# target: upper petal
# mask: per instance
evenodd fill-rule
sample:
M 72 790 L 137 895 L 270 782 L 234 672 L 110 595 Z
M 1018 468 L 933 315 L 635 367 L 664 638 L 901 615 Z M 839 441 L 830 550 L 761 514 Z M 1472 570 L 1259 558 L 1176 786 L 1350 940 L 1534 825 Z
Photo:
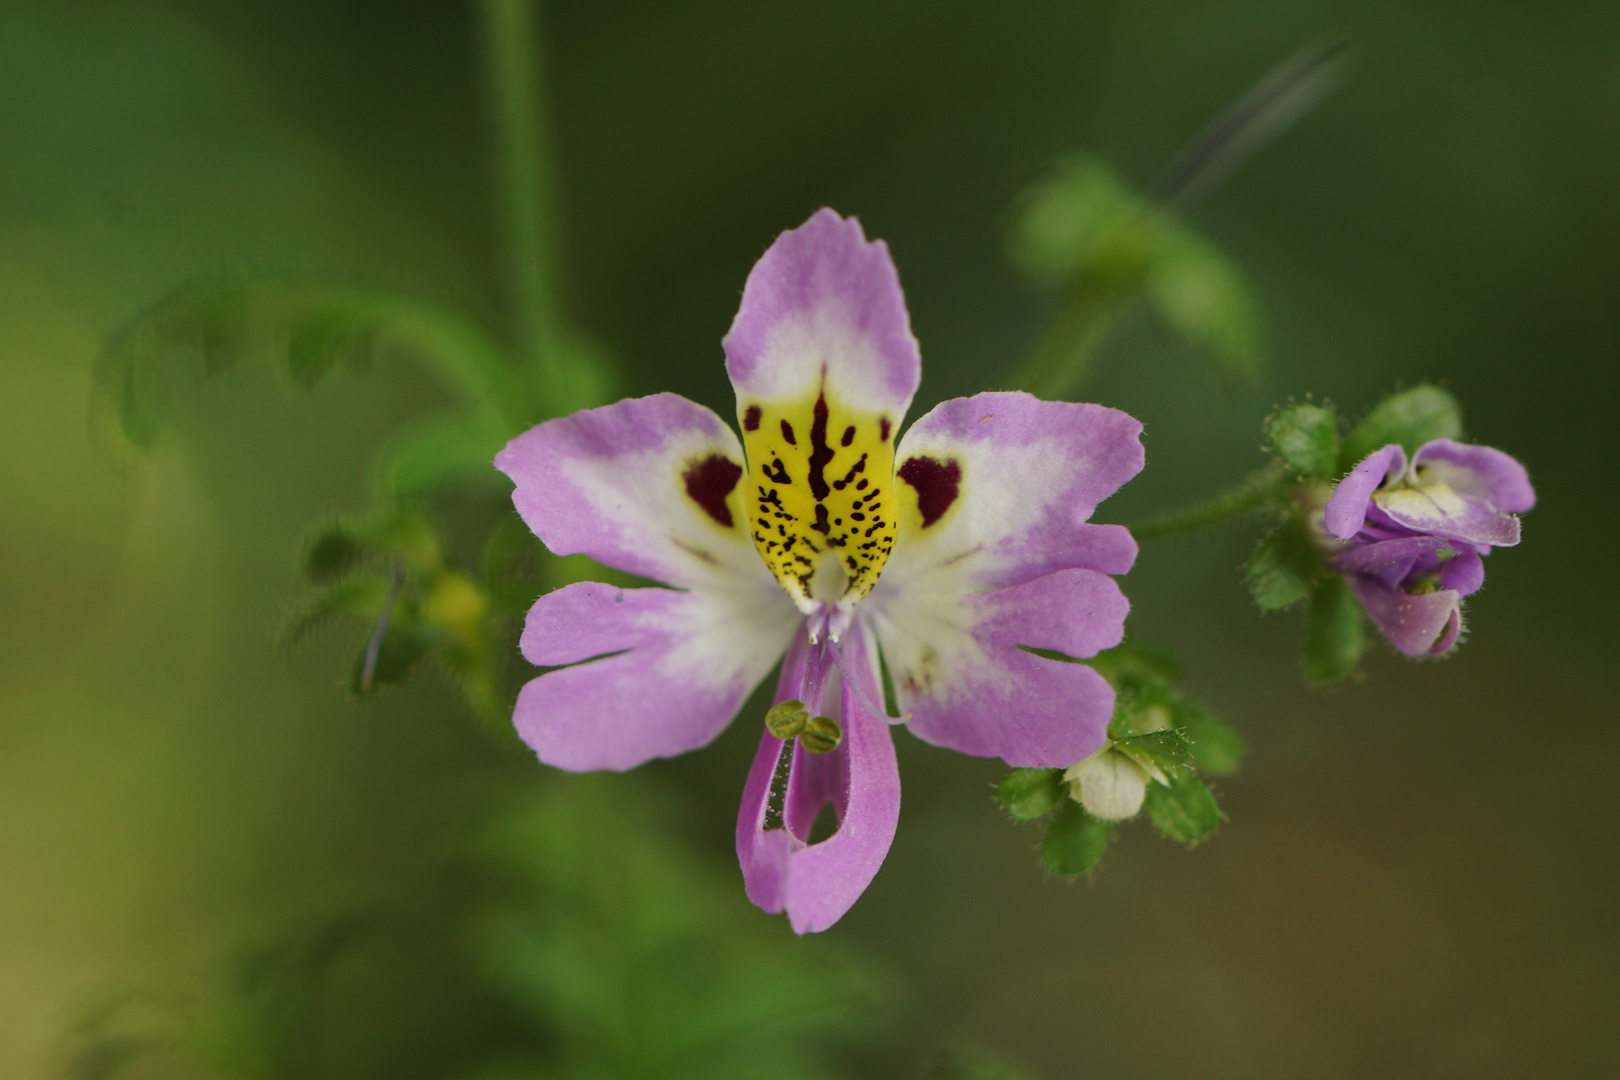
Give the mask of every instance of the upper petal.
M 545 763 L 573 771 L 631 768 L 653 758 L 681 753 L 707 744 L 725 727 L 747 696 L 781 655 L 800 619 L 795 609 L 774 587 L 752 603 L 737 593 L 693 593 L 657 588 L 632 589 L 584 581 L 542 596 L 530 610 L 520 645 L 526 658 L 538 665 L 576 664 L 540 675 L 521 690 L 513 719 L 520 735 Z
M 1389 444 L 1369 455 L 1360 463 L 1337 485 L 1324 510 L 1324 525 L 1329 533 L 1342 540 L 1349 540 L 1359 531 L 1365 521 L 1369 502 L 1373 493 L 1390 477 L 1404 473 L 1406 461 L 1404 451 L 1399 444 Z
M 888 414 L 896 430 L 920 381 L 920 358 L 894 264 L 883 241 L 867 242 L 859 223 L 823 207 L 799 228 L 782 233 L 755 265 L 747 280 L 740 308 L 723 342 L 728 372 L 743 410 L 748 400 L 781 401 L 814 398 L 823 378 L 844 399 Z
M 899 505 L 899 534 L 880 587 L 911 588 L 948 567 L 952 577 L 976 587 L 1013 585 L 1065 568 L 1082 567 L 1108 573 L 1124 573 L 1133 564 L 1137 547 L 1124 527 L 1086 524 L 1098 504 L 1143 468 L 1142 424 L 1121 411 L 1097 405 L 1042 401 L 1022 392 L 1000 392 L 944 401 L 909 428 L 897 451 L 896 494 Z
M 1436 439 L 1418 448 L 1413 459 L 1413 469 L 1431 473 L 1460 493 L 1482 499 L 1499 512 L 1522 513 L 1534 508 L 1536 496 L 1523 465 L 1506 453 L 1491 447 L 1459 443 L 1449 439 Z
M 1105 680 L 1087 665 L 1042 658 L 1025 650 L 1038 647 L 1082 659 L 1121 642 L 1129 603 L 1111 578 L 1093 570 L 1067 569 L 1013 587 L 978 593 L 910 591 L 871 605 L 867 615 L 876 631 L 903 710 L 911 712 L 910 727 L 920 738 L 967 754 L 999 757 L 1014 766 L 1068 767 L 1101 745 L 1113 710 L 1114 692 Z
M 516 483 L 512 500 L 525 521 L 552 552 L 560 555 L 582 553 L 615 568 L 682 587 L 741 581 L 772 582 L 750 542 L 738 486 L 743 474 L 743 453 L 735 434 L 710 410 L 672 393 L 619 402 L 546 422 L 513 439 L 496 457 L 495 465 Z
M 901 785 L 888 723 L 867 713 L 849 687 L 840 687 L 838 698 L 843 740 L 831 754 L 814 755 L 795 744 L 783 797 L 781 827 L 767 828 L 768 808 L 784 742 L 765 731 L 744 791 L 737 828 L 737 850 L 750 900 L 768 912 L 786 911 L 796 933 L 824 931 L 846 913 L 873 879 L 887 854 L 898 822 Z M 881 700 L 875 648 L 858 624 L 843 640 L 850 666 L 868 699 Z M 777 700 L 785 700 L 800 691 L 809 645 L 801 637 L 784 664 Z M 838 821 L 836 832 L 818 843 L 809 844 L 810 828 L 823 805 L 831 803 Z

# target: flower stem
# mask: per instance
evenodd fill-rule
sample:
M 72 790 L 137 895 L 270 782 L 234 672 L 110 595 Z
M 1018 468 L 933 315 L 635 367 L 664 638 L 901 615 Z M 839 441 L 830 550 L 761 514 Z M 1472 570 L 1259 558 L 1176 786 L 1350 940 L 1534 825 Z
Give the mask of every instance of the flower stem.
M 543 398 L 555 395 L 563 361 L 558 347 L 560 315 L 558 311 L 554 198 L 548 127 L 543 100 L 540 19 L 534 0 L 475 0 L 482 36 L 482 56 L 495 152 L 496 188 L 503 242 L 504 275 L 514 343 L 521 363 L 535 378 Z
M 1112 280 L 1082 280 L 1071 286 L 1055 318 L 1035 350 L 1010 381 L 1011 388 L 1024 390 L 1045 400 L 1061 400 L 1074 391 L 1088 372 L 1093 359 L 1135 283 Z
M 1130 526 L 1130 531 L 1138 542 L 1164 538 L 1213 526 L 1259 508 L 1278 494 L 1287 476 L 1287 470 L 1278 462 L 1252 475 L 1240 485 L 1209 500 L 1182 511 Z

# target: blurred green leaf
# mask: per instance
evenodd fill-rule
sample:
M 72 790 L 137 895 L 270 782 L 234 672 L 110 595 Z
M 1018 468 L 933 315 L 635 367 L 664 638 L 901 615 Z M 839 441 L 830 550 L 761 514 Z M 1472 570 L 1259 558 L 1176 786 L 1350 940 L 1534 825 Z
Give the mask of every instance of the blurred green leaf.
M 1326 480 L 1334 478 L 1339 462 L 1339 440 L 1337 416 L 1330 407 L 1306 403 L 1283 408 L 1264 421 L 1264 432 L 1273 451 L 1290 469 L 1308 478 Z
M 1207 349 L 1226 370 L 1247 380 L 1256 379 L 1263 363 L 1261 324 L 1258 306 L 1248 283 L 1232 261 L 1191 228 L 1166 217 L 1154 236 L 1144 280 L 1147 295 L 1157 314 L 1189 342 Z
M 1339 466 L 1341 471 L 1347 470 L 1375 451 L 1391 443 L 1400 444 L 1409 455 L 1425 442 L 1438 438 L 1460 438 L 1462 433 L 1461 410 L 1454 396 L 1442 388 L 1431 385 L 1420 385 L 1387 397 L 1345 439 Z
M 1181 699 L 1172 707 L 1173 723 L 1185 732 L 1190 743 L 1192 763 L 1201 771 L 1216 776 L 1229 775 L 1237 770 L 1245 749 L 1243 740 L 1232 728 L 1202 704 Z
M 1025 190 L 1017 206 L 1009 236 L 1010 253 L 1014 264 L 1033 278 L 1054 281 L 1064 280 L 1097 262 L 1100 252 L 1114 244 L 1117 231 L 1140 216 L 1144 201 L 1125 184 L 1111 167 L 1095 156 L 1076 154 L 1063 158 Z
M 1041 845 L 1040 858 L 1043 865 L 1054 873 L 1068 877 L 1084 874 L 1097 865 L 1106 850 L 1112 828 L 1111 824 L 1091 816 L 1071 797 L 1062 801 Z
M 968 1046 L 952 1048 L 931 1065 L 923 1080 L 1037 1080 L 1035 1074 L 982 1047 Z
M 472 480 L 492 485 L 503 482 L 491 462 L 512 435 L 502 424 L 499 417 L 484 411 L 436 416 L 409 429 L 391 441 L 382 454 L 379 470 L 382 489 L 396 497 L 409 497 L 422 495 L 451 479 Z
M 1244 566 L 1245 582 L 1257 606 L 1266 611 L 1286 609 L 1310 596 L 1315 583 L 1325 576 L 1335 576 L 1325 566 L 1304 524 L 1297 515 L 1291 515 L 1262 539 Z
M 1344 679 L 1355 671 L 1364 647 L 1364 622 L 1358 601 L 1342 576 L 1335 573 L 1326 575 L 1313 590 L 1307 618 L 1302 658 L 1305 676 L 1312 685 L 1323 685 Z
M 859 1016 L 872 1010 L 875 990 L 867 976 L 816 941 L 793 938 L 780 921 L 767 918 L 747 903 L 731 872 L 711 868 L 695 859 L 667 823 L 668 811 L 646 799 L 644 786 L 614 777 L 561 777 L 501 813 L 481 844 L 482 858 L 508 885 L 500 901 L 482 915 L 473 940 L 491 981 L 555 1044 L 551 1076 L 659 1080 L 746 1080 L 760 1076 L 831 1079 L 825 1052 L 859 1028 Z
M 1157 830 L 1169 839 L 1186 844 L 1196 843 L 1214 832 L 1220 822 L 1220 811 L 1213 795 L 1202 781 L 1189 773 L 1172 777 L 1169 785 L 1154 783 L 1149 785 L 1144 805 L 1150 819 Z
M 1065 795 L 1062 783 L 1062 769 L 1026 768 L 1015 768 L 1000 782 L 995 791 L 995 797 L 1009 815 L 1018 820 L 1033 820 L 1044 816 L 1055 808 Z

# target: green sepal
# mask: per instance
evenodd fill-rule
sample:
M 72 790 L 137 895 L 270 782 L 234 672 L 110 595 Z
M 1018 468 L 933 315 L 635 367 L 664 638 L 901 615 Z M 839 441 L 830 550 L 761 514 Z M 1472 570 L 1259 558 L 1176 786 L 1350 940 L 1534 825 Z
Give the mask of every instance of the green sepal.
M 1117 740 L 1116 748 L 1145 763 L 1149 763 L 1170 774 L 1192 763 L 1191 746 L 1186 732 L 1172 729 L 1154 731 L 1138 735 L 1133 735 Z
M 1062 876 L 1073 877 L 1085 874 L 1097 865 L 1106 850 L 1112 829 L 1111 824 L 1091 816 L 1074 799 L 1064 799 L 1043 839 L 1040 851 L 1040 862 L 1049 870 Z
M 1185 733 L 1190 745 L 1192 764 L 1200 771 L 1217 776 L 1229 775 L 1237 770 L 1246 749 L 1243 740 L 1233 729 L 1204 706 L 1196 702 L 1183 700 L 1172 706 L 1172 715 L 1176 726 Z
M 1197 843 L 1215 831 L 1221 816 L 1216 800 L 1207 786 L 1194 775 L 1184 774 L 1172 778 L 1169 785 L 1154 783 L 1149 785 L 1143 806 L 1155 828 L 1167 838 L 1185 844 Z
M 1280 460 L 1296 473 L 1312 479 L 1329 480 L 1335 477 L 1339 459 L 1339 437 L 1337 416 L 1331 408 L 1306 402 L 1285 408 L 1268 417 L 1263 426 L 1269 444 Z
M 1168 650 L 1127 639 L 1117 646 L 1104 650 L 1086 662 L 1118 690 L 1139 690 L 1148 686 L 1162 686 L 1172 684 L 1180 678 L 1179 663 L 1174 654 Z
M 1244 565 L 1245 582 L 1257 606 L 1266 611 L 1285 609 L 1307 598 L 1318 580 L 1325 576 L 1325 566 L 1302 520 L 1297 516 L 1291 516 L 1264 537 Z
M 333 581 L 351 572 L 360 566 L 367 553 L 365 544 L 349 530 L 336 526 L 319 535 L 309 546 L 305 554 L 303 570 L 305 575 L 312 583 L 323 583 Z
M 1308 682 L 1318 686 L 1342 680 L 1354 672 L 1363 650 L 1365 638 L 1363 618 L 1358 601 L 1341 575 L 1330 574 L 1317 584 L 1312 594 L 1307 618 L 1301 665 Z
M 1062 779 L 1062 770 L 1041 768 L 1026 767 L 1013 769 L 995 788 L 995 797 L 1010 816 L 1018 820 L 1033 820 L 1043 817 L 1057 807 L 1065 795 Z
M 363 685 L 363 680 L 368 642 L 363 643 L 356 656 L 349 680 L 349 691 L 358 696 L 370 696 L 380 689 L 403 684 L 434 647 L 440 644 L 449 634 L 444 629 L 419 622 L 408 613 L 403 603 L 387 627 L 378 650 L 369 688 Z
M 1339 463 L 1341 471 L 1347 470 L 1375 451 L 1391 443 L 1400 444 L 1409 455 L 1424 443 L 1437 438 L 1460 438 L 1462 431 L 1461 410 L 1454 396 L 1442 388 L 1431 385 L 1420 385 L 1392 395 L 1376 406 L 1345 440 Z

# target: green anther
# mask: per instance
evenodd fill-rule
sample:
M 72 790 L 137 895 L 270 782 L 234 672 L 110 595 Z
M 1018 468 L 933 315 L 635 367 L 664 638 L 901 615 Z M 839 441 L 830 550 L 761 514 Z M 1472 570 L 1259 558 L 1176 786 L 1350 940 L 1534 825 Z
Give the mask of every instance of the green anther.
M 800 734 L 805 729 L 809 716 L 802 701 L 788 700 L 773 706 L 766 714 L 765 725 L 770 734 L 781 739 L 790 739 Z
M 810 753 L 825 754 L 834 750 L 841 744 L 842 734 L 839 724 L 831 718 L 823 716 L 817 716 L 808 719 L 799 735 L 800 745 Z

